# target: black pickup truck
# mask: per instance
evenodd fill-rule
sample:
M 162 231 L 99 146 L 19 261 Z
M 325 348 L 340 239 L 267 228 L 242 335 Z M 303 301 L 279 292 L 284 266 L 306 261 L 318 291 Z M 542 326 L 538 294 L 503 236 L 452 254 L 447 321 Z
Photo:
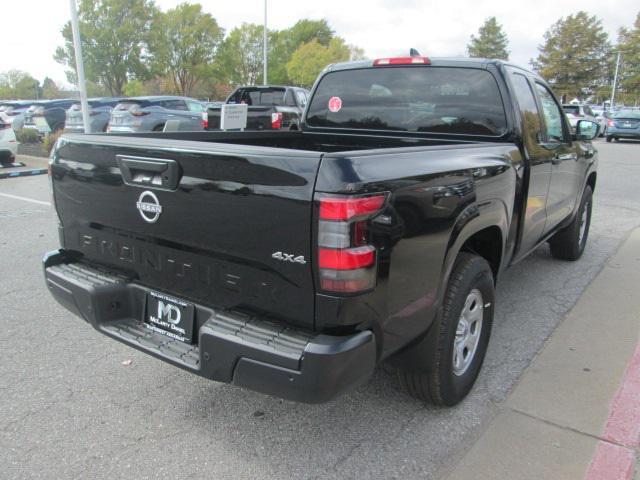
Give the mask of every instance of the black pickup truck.
M 246 130 L 299 130 L 303 112 L 308 100 L 309 92 L 305 89 L 300 87 L 280 86 L 247 86 L 238 88 L 230 94 L 225 103 L 230 104 L 248 104 L 247 121 Z M 221 106 L 208 107 L 204 124 L 206 130 L 220 130 Z
M 331 65 L 317 78 L 300 132 L 174 132 L 109 135 L 63 135 L 52 155 L 51 174 L 61 247 L 43 257 L 46 283 L 54 298 L 101 333 L 203 377 L 298 401 L 322 402 L 366 381 L 381 361 L 396 367 L 410 395 L 438 404 L 455 405 L 469 392 L 480 370 L 489 340 L 495 304 L 494 289 L 502 271 L 546 241 L 554 258 L 578 260 L 587 242 L 596 177 L 597 154 L 590 141 L 598 132 L 596 123 L 580 121 L 574 135 L 555 96 L 540 76 L 502 61 L 405 57 Z

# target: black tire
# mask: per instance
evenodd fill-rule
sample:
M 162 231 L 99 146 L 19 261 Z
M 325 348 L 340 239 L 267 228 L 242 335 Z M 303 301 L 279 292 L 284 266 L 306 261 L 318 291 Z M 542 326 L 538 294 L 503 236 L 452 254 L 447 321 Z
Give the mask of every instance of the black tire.
M 495 297 L 494 280 L 491 269 L 486 260 L 479 256 L 462 252 L 457 259 L 447 286 L 442 305 L 429 334 L 433 342 L 425 341 L 412 348 L 423 349 L 419 356 L 426 358 L 426 365 L 415 365 L 410 369 L 402 369 L 398 371 L 401 385 L 413 397 L 436 405 L 453 406 L 465 398 L 475 383 L 485 356 L 489 340 L 493 318 Z M 481 294 L 480 302 L 482 323 L 477 346 L 466 369 L 460 373 L 454 373 L 454 346 L 457 337 L 456 333 L 463 309 L 468 299 L 474 292 L 478 290 Z
M 162 132 L 164 129 L 165 124 L 161 124 L 154 127 L 152 131 L 155 132 Z
M 610 136 L 606 136 L 606 142 L 610 143 L 612 141 L 612 137 Z
M 587 185 L 584 190 L 578 211 L 572 222 L 566 227 L 554 235 L 549 241 L 552 256 L 558 259 L 574 261 L 580 258 L 584 251 L 587 242 L 591 219 L 593 200 L 593 195 L 591 187 Z M 584 229 L 581 234 L 581 228 L 584 222 Z

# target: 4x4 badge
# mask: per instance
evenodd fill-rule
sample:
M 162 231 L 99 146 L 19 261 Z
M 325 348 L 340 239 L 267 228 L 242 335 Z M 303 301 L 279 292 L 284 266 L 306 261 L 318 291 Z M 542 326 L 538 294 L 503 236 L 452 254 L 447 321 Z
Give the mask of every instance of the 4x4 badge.
M 143 219 L 149 223 L 155 223 L 162 212 L 162 208 L 156 195 L 150 191 L 144 191 L 140 195 L 136 205 Z
M 289 254 L 278 251 L 272 254 L 272 258 L 279 260 L 293 263 L 306 264 L 306 261 L 303 255 L 298 256 L 294 256 L 294 254 Z

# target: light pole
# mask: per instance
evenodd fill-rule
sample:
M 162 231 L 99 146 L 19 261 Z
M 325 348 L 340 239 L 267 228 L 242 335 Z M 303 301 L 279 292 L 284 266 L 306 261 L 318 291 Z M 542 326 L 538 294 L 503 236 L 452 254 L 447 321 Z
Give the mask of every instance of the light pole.
M 612 110 L 614 106 L 615 93 L 617 84 L 619 68 L 620 58 L 620 52 L 618 52 L 617 56 L 616 67 L 614 76 L 614 80 L 613 84 L 612 89 L 610 104 L 610 109 Z
M 77 11 L 76 0 L 70 0 L 71 22 L 75 55 L 78 85 L 80 93 L 81 107 L 83 117 L 84 133 L 91 133 L 90 126 L 89 112 L 85 79 L 80 35 Z
M 264 18 L 263 41 L 263 83 L 266 87 L 267 83 L 268 59 L 268 47 L 267 24 L 267 0 L 264 0 Z

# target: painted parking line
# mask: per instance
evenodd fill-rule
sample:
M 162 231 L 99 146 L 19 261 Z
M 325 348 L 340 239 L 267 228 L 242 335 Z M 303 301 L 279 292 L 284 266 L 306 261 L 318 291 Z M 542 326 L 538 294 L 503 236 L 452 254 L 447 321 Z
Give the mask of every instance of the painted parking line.
M 40 168 L 38 169 L 33 169 L 25 170 L 10 172 L 0 172 L 0 179 L 9 178 L 21 177 L 26 176 L 31 176 L 45 174 L 48 172 L 47 168 Z
M 47 206 L 51 206 L 51 202 L 42 201 L 30 198 L 15 195 L 4 193 L 0 193 L 0 196 L 3 197 L 19 200 Z

